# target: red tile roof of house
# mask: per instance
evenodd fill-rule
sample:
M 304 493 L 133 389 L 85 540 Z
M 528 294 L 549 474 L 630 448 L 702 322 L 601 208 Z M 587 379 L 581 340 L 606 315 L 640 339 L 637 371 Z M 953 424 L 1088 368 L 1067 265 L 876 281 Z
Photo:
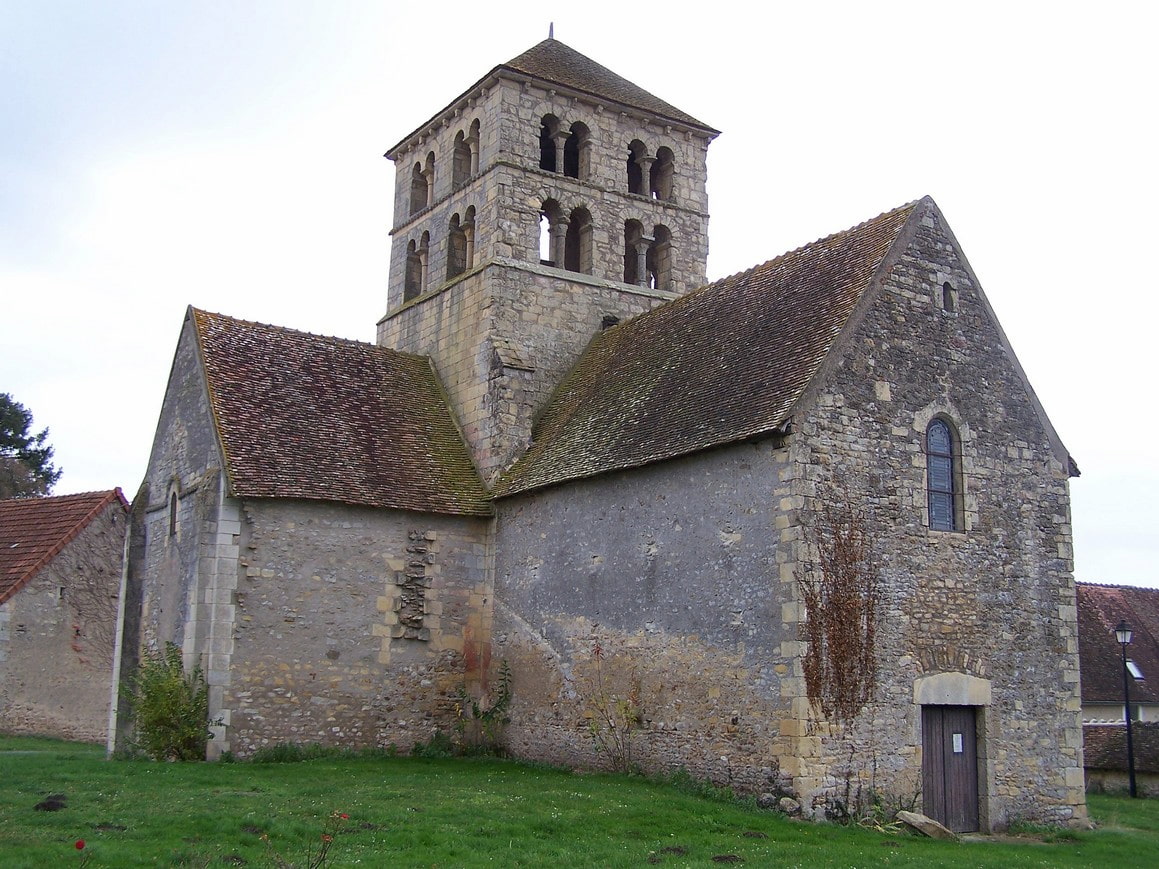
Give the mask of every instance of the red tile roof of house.
M 1088 769 L 1117 770 L 1126 772 L 1127 768 L 1126 741 L 1126 725 L 1084 725 L 1084 767 Z M 1132 722 L 1132 744 L 1136 773 L 1159 773 L 1159 722 Z
M 883 264 L 911 218 L 935 207 L 929 198 L 901 207 L 688 294 L 598 335 L 551 399 L 534 430 L 532 447 L 498 480 L 496 495 L 506 495 L 606 472 L 638 466 L 774 432 L 788 420 L 790 412 L 822 364 L 866 290 L 883 276 Z
M 115 490 L 60 496 L 0 500 L 0 605 L 10 599 L 22 588 L 92 521 L 111 504 L 119 504 L 123 511 L 128 512 L 128 505 L 119 488 Z
M 488 493 L 479 478 L 429 359 L 369 344 L 284 329 L 191 309 L 208 384 L 210 399 L 233 494 L 241 497 L 306 499 L 429 512 L 484 516 L 491 513 Z
M 1122 648 L 1114 634 L 1116 627 L 1124 618 L 1133 632 L 1132 641 L 1127 647 L 1127 657 L 1134 662 L 1143 674 L 1143 679 L 1131 679 L 1131 701 L 1159 702 L 1159 589 L 1077 583 L 1079 651 L 1082 700 L 1086 702 L 1123 702 Z

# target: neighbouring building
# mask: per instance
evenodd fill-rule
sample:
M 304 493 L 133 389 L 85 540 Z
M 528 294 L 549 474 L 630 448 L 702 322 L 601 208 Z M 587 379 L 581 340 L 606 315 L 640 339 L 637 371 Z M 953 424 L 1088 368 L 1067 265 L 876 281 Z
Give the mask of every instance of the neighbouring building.
M 600 715 L 630 713 L 632 764 L 654 771 L 676 768 L 745 790 L 791 794 L 810 818 L 845 812 L 871 792 L 922 807 L 958 830 L 1000 828 L 1015 820 L 1066 823 L 1085 819 L 1078 656 L 1067 480 L 1079 472 L 1042 409 L 940 209 L 927 197 L 708 285 L 706 151 L 717 131 L 552 38 L 489 72 L 387 152 L 397 169 L 387 303 L 376 346 L 271 327 L 190 308 L 182 328 L 144 485 L 134 502 L 123 641 L 126 667 L 141 648 L 174 641 L 208 672 L 212 716 L 221 718 L 209 755 L 288 741 L 407 747 L 455 725 L 463 689 L 486 702 L 502 662 L 513 678 L 506 746 L 518 757 L 588 766 L 620 761 Z
M 61 496 L 0 500 L 0 731 L 103 743 L 108 732 L 116 618 L 129 506 L 118 490 Z
M 1133 634 L 1126 648 L 1127 665 L 1133 720 L 1145 722 L 1159 722 L 1159 607 L 1159 589 L 1086 583 L 1077 583 L 1076 590 L 1078 608 L 1083 724 L 1123 723 L 1124 719 L 1123 649 L 1114 632 L 1121 621 L 1126 621 Z
M 1140 792 L 1159 796 L 1159 695 L 1155 683 L 1159 676 L 1159 589 L 1086 583 L 1076 584 L 1078 606 L 1085 772 L 1088 791 L 1125 790 L 1128 784 L 1124 692 L 1124 650 L 1116 638 L 1115 628 L 1124 620 L 1132 632 L 1131 642 L 1126 646 L 1127 687 L 1130 697 L 1136 776 Z

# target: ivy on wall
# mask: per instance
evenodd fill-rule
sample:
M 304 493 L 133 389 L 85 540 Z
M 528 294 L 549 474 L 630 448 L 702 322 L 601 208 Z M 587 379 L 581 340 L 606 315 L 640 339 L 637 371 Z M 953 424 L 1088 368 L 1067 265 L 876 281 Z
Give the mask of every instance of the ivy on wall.
M 814 709 L 829 718 L 849 723 L 871 699 L 878 679 L 875 645 L 879 591 L 879 579 L 865 517 L 848 496 L 847 491 L 834 498 L 819 498 L 817 506 L 803 517 L 804 542 L 809 554 L 799 567 L 798 582 L 806 612 L 801 633 L 809 645 L 802 661 L 807 695 Z

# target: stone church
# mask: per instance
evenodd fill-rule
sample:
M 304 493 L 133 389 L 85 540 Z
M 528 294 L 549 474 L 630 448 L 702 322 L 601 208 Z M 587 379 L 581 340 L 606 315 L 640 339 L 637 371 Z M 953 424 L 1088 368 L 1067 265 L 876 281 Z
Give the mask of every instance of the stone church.
M 1046 416 L 941 212 L 927 197 L 708 285 L 706 152 L 717 131 L 552 38 L 490 71 L 387 152 L 397 169 L 387 305 L 374 345 L 293 331 L 190 308 L 181 331 L 145 481 L 134 503 L 119 660 L 127 673 L 142 649 L 173 641 L 209 675 L 214 757 L 283 742 L 407 747 L 455 727 L 464 691 L 488 704 L 501 666 L 513 689 L 503 741 L 515 757 L 582 766 L 628 763 L 648 771 L 677 770 L 749 791 L 792 795 L 811 818 L 842 813 L 870 796 L 915 805 L 959 830 L 1000 828 L 1015 820 L 1064 823 L 1085 819 L 1068 479 L 1079 471 Z

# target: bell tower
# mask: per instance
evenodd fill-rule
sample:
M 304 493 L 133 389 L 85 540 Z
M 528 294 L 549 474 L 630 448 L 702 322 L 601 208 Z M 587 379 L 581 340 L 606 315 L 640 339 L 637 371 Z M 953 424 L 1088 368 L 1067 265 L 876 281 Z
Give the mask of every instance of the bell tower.
M 386 316 L 378 323 L 378 344 L 432 357 L 484 479 L 489 481 L 521 454 L 529 441 L 534 414 L 574 364 L 593 334 L 704 284 L 707 255 L 706 151 L 718 132 L 551 37 L 491 71 L 385 155 L 397 165 Z

